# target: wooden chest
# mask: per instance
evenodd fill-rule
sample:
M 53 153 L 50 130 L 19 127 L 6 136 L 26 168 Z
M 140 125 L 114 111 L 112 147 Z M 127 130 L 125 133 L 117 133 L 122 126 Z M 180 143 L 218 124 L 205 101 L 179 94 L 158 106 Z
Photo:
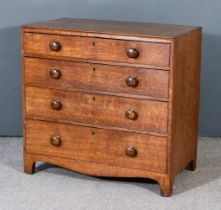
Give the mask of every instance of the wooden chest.
M 159 183 L 162 195 L 171 196 L 173 182 L 176 175 L 184 169 L 194 170 L 196 165 L 199 89 L 200 56 L 201 46 L 201 27 L 195 27 L 157 24 L 74 19 L 60 19 L 23 26 L 22 33 L 23 89 L 24 147 L 24 169 L 26 173 L 33 173 L 36 161 L 44 161 L 90 175 L 124 177 L 141 177 L 154 179 Z

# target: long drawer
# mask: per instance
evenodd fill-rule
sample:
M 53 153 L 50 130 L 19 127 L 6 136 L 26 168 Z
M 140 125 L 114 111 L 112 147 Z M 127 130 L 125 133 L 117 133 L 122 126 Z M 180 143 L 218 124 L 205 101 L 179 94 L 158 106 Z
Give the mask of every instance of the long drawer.
M 25 74 L 25 84 L 39 86 L 69 90 L 76 88 L 95 91 L 107 92 L 120 95 L 121 94 L 125 94 L 151 97 L 151 98 L 167 100 L 168 98 L 168 89 L 169 71 L 165 71 L 152 69 L 132 68 L 106 65 L 76 62 L 60 61 L 44 59 L 30 58 L 25 58 L 24 62 Z
M 121 129 L 128 129 L 128 130 L 140 133 L 156 133 L 167 134 L 167 122 L 168 104 L 167 102 L 163 102 L 139 99 L 111 96 L 100 94 L 94 94 L 78 91 L 64 91 L 52 89 L 32 87 L 25 87 L 26 105 L 26 117 L 31 118 L 63 122 L 68 122 L 87 123 L 91 125 L 113 127 Z
M 27 153 L 34 153 L 52 156 L 93 162 L 124 167 L 146 170 L 162 173 L 166 173 L 166 139 L 162 137 L 156 137 L 139 134 L 133 134 L 126 132 L 101 129 L 56 123 L 51 123 L 32 120 L 28 120 L 26 123 L 26 143 L 25 148 Z
M 170 44 L 166 43 L 158 43 L 138 41 L 133 41 L 117 40 L 97 38 L 72 36 L 56 35 L 37 34 L 31 33 L 24 33 L 24 52 L 26 53 L 45 56 L 54 56 L 75 58 L 82 59 L 90 59 L 102 61 L 111 61 L 115 62 L 135 64 L 139 64 L 162 67 L 169 67 L 170 48 Z

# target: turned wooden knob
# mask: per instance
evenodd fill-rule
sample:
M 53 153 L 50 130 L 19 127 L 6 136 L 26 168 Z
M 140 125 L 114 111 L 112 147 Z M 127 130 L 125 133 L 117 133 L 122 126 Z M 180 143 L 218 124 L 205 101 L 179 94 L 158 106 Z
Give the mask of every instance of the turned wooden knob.
M 59 146 L 63 143 L 62 142 L 61 138 L 57 135 L 52 135 L 50 139 L 50 140 L 51 145 L 58 147 Z
M 134 76 L 130 76 L 126 79 L 126 83 L 128 87 L 137 87 L 139 83 L 139 80 Z
M 60 110 L 62 108 L 62 104 L 59 100 L 55 99 L 56 100 L 52 100 L 51 103 L 51 108 L 55 110 Z
M 125 150 L 125 154 L 130 157 L 135 157 L 137 155 L 137 151 L 135 147 L 134 149 L 134 147 L 130 145 L 131 146 L 127 146 Z
M 139 50 L 134 48 L 130 48 L 126 50 L 126 53 L 129 58 L 137 58 L 139 55 Z
M 53 51 L 60 51 L 61 47 L 61 44 L 59 42 L 55 41 L 51 41 L 49 44 L 49 48 Z
M 61 73 L 60 70 L 55 69 L 51 69 L 50 71 L 50 75 L 52 79 L 59 79 L 61 77 Z
M 125 115 L 127 119 L 134 120 L 135 120 L 139 117 L 138 116 L 137 112 L 133 109 L 128 109 L 130 110 L 126 111 Z

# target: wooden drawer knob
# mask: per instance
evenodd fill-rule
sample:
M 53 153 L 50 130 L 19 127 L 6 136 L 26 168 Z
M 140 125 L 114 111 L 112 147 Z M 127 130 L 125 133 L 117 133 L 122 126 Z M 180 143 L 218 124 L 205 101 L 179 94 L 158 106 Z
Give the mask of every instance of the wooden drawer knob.
M 130 76 L 126 79 L 126 83 L 128 87 L 137 87 L 139 83 L 139 80 L 134 76 Z
M 56 100 L 52 100 L 51 103 L 51 108 L 55 110 L 60 110 L 62 108 L 62 104 L 59 100 L 55 99 Z
M 128 109 L 130 110 L 126 111 L 125 115 L 127 119 L 134 120 L 135 120 L 139 117 L 138 116 L 137 112 L 133 109 Z
M 50 75 L 52 79 L 59 79 L 61 77 L 61 73 L 60 70 L 55 69 L 51 69 L 50 71 Z
M 129 58 L 137 58 L 139 55 L 139 50 L 138 49 L 130 48 L 126 50 L 126 53 Z
M 137 155 L 137 151 L 135 147 L 134 149 L 134 147 L 130 145 L 131 146 L 127 146 L 125 150 L 125 154 L 130 157 L 135 157 Z
M 51 145 L 58 147 L 62 144 L 61 138 L 57 135 L 52 135 L 50 139 L 50 140 Z
M 51 41 L 49 44 L 50 49 L 53 51 L 60 51 L 61 48 L 61 44 L 59 42 L 55 41 Z

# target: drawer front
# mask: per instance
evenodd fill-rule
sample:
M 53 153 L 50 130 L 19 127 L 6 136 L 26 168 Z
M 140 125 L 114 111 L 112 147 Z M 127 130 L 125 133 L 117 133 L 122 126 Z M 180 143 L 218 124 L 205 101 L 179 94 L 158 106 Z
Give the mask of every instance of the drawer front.
M 92 64 L 76 62 L 69 62 L 43 59 L 29 58 L 25 58 L 25 83 L 31 85 L 64 89 L 72 89 L 76 88 L 90 90 L 121 94 L 128 94 L 144 96 L 148 96 L 153 98 L 166 99 L 168 98 L 168 71 L 164 71 L 151 69 L 133 68 L 114 66 L 96 64 Z
M 29 118 L 34 118 L 65 122 L 69 122 L 88 123 L 94 125 L 112 127 L 131 130 L 132 131 L 144 133 L 158 133 L 167 134 L 167 108 L 168 104 L 165 102 L 142 100 L 138 100 L 130 98 L 103 95 L 99 94 L 92 94 L 75 91 L 65 91 L 42 88 L 26 87 L 26 116 Z
M 155 137 L 146 135 L 129 133 L 128 132 L 99 129 L 81 126 L 67 125 L 68 124 L 51 123 L 31 120 L 26 122 L 26 147 L 25 145 L 26 152 L 47 155 L 55 157 L 61 157 L 71 159 L 75 159 L 92 162 L 117 166 L 157 172 L 162 173 L 166 173 L 166 139 L 162 137 Z M 131 150 L 135 153 L 130 152 Z
M 38 34 L 30 33 L 24 33 L 24 49 L 25 53 L 35 54 L 39 54 L 45 56 L 60 56 L 73 58 L 98 60 L 105 61 L 109 61 L 125 63 L 139 64 L 155 66 L 164 67 L 168 67 L 169 65 L 170 44 L 164 43 L 156 43 L 146 42 L 132 41 L 116 40 L 96 38 L 83 37 L 73 36 L 49 35 Z

